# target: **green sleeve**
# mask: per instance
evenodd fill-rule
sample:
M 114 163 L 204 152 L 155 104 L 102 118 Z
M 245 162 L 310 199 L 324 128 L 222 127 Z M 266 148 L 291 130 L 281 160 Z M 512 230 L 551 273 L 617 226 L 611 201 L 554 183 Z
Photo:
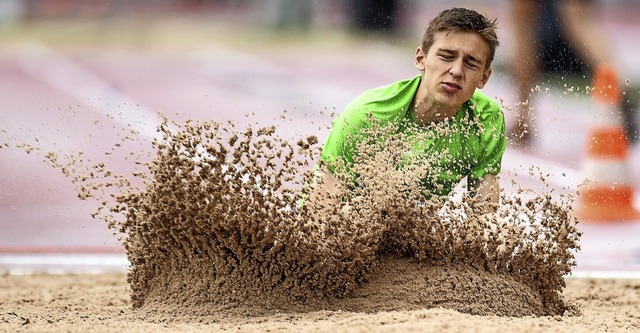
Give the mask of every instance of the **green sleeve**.
M 420 75 L 411 79 L 398 81 L 388 85 L 372 89 L 364 92 L 351 102 L 339 116 L 332 122 L 332 129 L 325 143 L 322 153 L 321 159 L 332 172 L 336 172 L 335 167 L 340 165 L 340 157 L 347 172 L 357 153 L 356 145 L 364 139 L 364 129 L 372 124 L 373 119 L 384 124 L 390 121 L 396 121 L 403 118 L 420 83 Z
M 477 107 L 486 110 L 478 115 L 482 128 L 479 136 L 480 150 L 478 161 L 471 169 L 470 177 L 477 180 L 487 174 L 497 175 L 501 169 L 502 158 L 504 154 L 506 146 L 505 123 L 504 115 L 499 105 L 495 102 L 486 98 L 485 100 L 477 101 L 478 105 Z
M 335 172 L 337 166 L 343 162 L 344 167 L 348 168 L 353 162 L 356 152 L 356 144 L 362 140 L 360 133 L 368 124 L 364 116 L 365 113 L 353 107 L 347 107 L 344 112 L 333 121 L 331 130 L 323 148 L 321 158 L 331 172 Z

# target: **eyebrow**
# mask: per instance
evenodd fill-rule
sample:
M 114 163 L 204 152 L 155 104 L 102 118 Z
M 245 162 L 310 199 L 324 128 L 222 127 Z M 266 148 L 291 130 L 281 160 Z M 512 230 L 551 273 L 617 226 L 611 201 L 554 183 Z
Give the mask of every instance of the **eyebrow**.
M 468 54 L 464 54 L 466 58 L 473 62 L 477 63 L 477 64 L 481 65 L 484 63 L 479 59 L 477 58 L 472 55 Z M 455 50 L 442 48 L 439 48 L 438 51 L 447 53 L 448 54 L 457 55 L 459 51 Z

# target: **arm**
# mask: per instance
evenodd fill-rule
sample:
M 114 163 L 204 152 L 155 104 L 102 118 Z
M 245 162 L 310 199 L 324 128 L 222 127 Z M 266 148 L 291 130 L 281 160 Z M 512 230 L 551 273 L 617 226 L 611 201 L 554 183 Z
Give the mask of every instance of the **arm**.
M 516 85 L 516 94 L 515 121 L 513 129 L 511 131 L 512 139 L 517 143 L 527 144 L 532 138 L 532 129 L 531 124 L 533 116 L 529 102 L 531 98 L 531 91 L 539 77 L 540 63 L 537 56 L 538 50 L 536 26 L 539 15 L 540 9 L 538 1 L 532 0 L 514 0 L 511 7 L 513 42 L 514 47 L 510 62 L 511 72 Z
M 333 175 L 330 171 L 325 168 L 321 168 L 318 172 L 314 182 L 311 186 L 311 190 L 308 198 L 308 202 L 312 207 L 318 211 L 323 211 L 335 207 L 339 204 L 342 193 L 345 193 L 345 188 Z
M 572 46 L 576 46 L 576 52 L 583 60 L 595 69 L 598 65 L 611 63 L 610 44 L 593 12 L 596 8 L 594 9 L 593 1 L 588 1 L 564 0 L 559 5 L 559 14 L 561 27 L 569 40 L 573 42 Z
M 476 180 L 469 179 L 468 183 L 468 187 L 471 192 L 471 196 L 473 199 L 474 209 L 477 208 L 477 212 L 480 214 L 496 213 L 499 203 L 500 188 L 498 178 L 496 175 L 486 174 L 484 176 Z
M 538 78 L 539 66 L 539 62 L 537 57 L 538 49 L 536 34 L 536 27 L 540 9 L 539 5 L 537 1 L 527 0 L 516 0 L 512 2 L 511 12 L 513 28 L 513 43 L 514 47 L 511 62 L 511 69 L 516 81 L 517 102 L 524 102 L 530 99 L 531 90 Z

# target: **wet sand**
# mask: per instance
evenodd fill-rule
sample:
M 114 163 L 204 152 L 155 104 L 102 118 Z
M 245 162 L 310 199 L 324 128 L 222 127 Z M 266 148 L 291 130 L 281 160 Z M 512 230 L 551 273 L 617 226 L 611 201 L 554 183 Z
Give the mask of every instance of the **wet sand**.
M 114 174 L 104 162 L 88 163 L 80 154 L 63 156 L 31 146 L 17 146 L 43 155 L 50 165 L 66 173 L 77 187 L 79 199 L 93 198 L 103 202 L 94 214 L 121 235 L 131 267 L 127 277 L 129 299 L 121 315 L 153 322 L 194 322 L 210 325 L 236 318 L 241 322 L 290 314 L 304 318 L 309 314 L 402 312 L 433 308 L 444 308 L 471 315 L 517 317 L 579 315 L 581 309 L 564 296 L 565 276 L 575 264 L 574 255 L 580 235 L 570 214 L 570 204 L 545 195 L 526 201 L 504 195 L 499 213 L 491 219 L 473 213 L 473 200 L 462 196 L 462 202 L 427 199 L 420 183 L 408 182 L 430 170 L 430 160 L 407 161 L 401 170 L 394 168 L 407 143 L 391 124 L 376 130 L 383 131 L 387 144 L 366 150 L 368 154 L 355 162 L 361 184 L 353 198 L 346 190 L 338 195 L 347 199 L 327 208 L 310 202 L 297 206 L 313 174 L 307 171 L 317 159 L 317 137 L 311 136 L 290 142 L 275 134 L 275 126 L 239 129 L 213 122 L 163 123 L 158 129 L 162 139 L 153 142 L 156 158 L 144 164 L 149 171 L 127 175 Z M 7 315 L 29 325 L 28 317 L 9 310 Z M 63 292 L 45 294 L 47 299 L 67 298 Z M 99 298 L 79 295 L 81 302 Z M 77 307 L 63 304 L 63 310 Z M 143 189 L 132 184 L 143 182 Z M 7 290 L 24 288 L 8 286 Z
M 191 309 L 170 313 L 151 312 L 143 309 L 133 310 L 125 274 L 117 273 L 95 275 L 54 275 L 0 276 L 0 331 L 7 332 L 33 331 L 60 332 L 131 332 L 135 331 L 158 332 L 203 332 L 222 331 L 245 332 L 403 332 L 488 332 L 505 331 L 524 332 L 637 332 L 640 328 L 640 280 L 622 280 L 567 278 L 565 293 L 568 301 L 577 305 L 582 313 L 578 315 L 509 317 L 473 315 L 439 307 L 398 311 L 376 311 L 371 313 L 344 311 L 283 312 L 259 315 L 245 314 L 232 315 L 228 312 L 206 316 L 189 315 Z

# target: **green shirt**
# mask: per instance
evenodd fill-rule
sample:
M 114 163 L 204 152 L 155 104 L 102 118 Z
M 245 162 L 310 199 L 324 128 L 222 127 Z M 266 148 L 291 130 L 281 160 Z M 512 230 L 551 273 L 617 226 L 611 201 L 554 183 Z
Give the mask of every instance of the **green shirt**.
M 447 195 L 465 177 L 476 180 L 487 174 L 498 174 L 506 144 L 504 116 L 499 104 L 477 90 L 470 100 L 464 104 L 453 119 L 445 125 L 449 129 L 444 133 L 417 125 L 410 106 L 421 80 L 420 75 L 412 79 L 400 81 L 364 92 L 349 104 L 346 108 L 332 123 L 332 129 L 324 145 L 321 158 L 331 171 L 335 172 L 335 163 L 340 157 L 348 169 L 354 160 L 356 141 L 362 141 L 361 131 L 372 124 L 368 117 L 374 117 L 383 124 L 392 122 L 408 139 L 411 150 L 405 153 L 414 163 L 424 157 L 423 161 L 430 163 L 429 172 L 422 177 L 422 183 L 432 194 Z

